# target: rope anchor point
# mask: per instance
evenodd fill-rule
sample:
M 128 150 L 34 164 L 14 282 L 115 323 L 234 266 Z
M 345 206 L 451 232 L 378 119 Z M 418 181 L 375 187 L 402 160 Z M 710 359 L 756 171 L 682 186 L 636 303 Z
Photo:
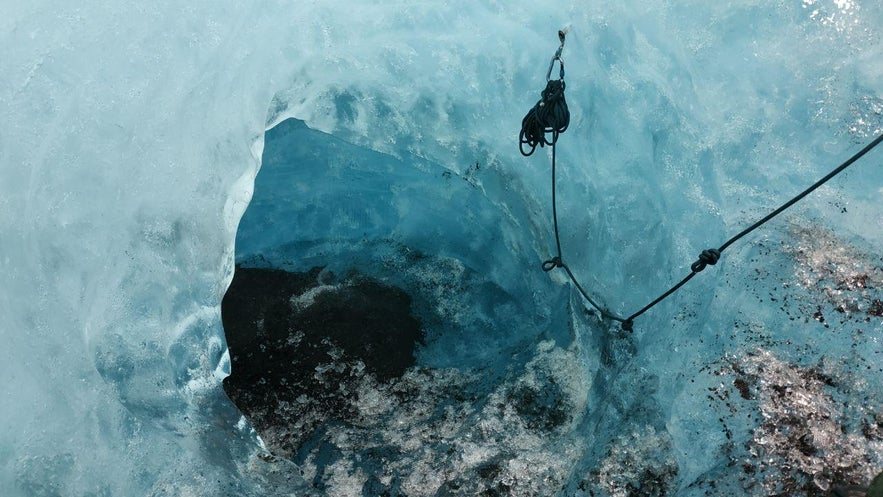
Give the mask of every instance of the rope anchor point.
M 635 319 L 678 290 L 698 273 L 702 271 L 709 265 L 716 265 L 723 250 L 744 237 L 811 193 L 858 160 L 883 141 L 883 133 L 839 166 L 811 186 L 724 243 L 720 248 L 703 250 L 697 261 L 690 265 L 692 272 L 654 300 L 627 318 L 623 318 L 609 312 L 597 304 L 580 284 L 569 268 L 562 262 L 557 211 L 556 186 L 556 145 L 559 135 L 567 130 L 570 122 L 570 114 L 564 96 L 565 85 L 564 78 L 564 65 L 561 57 L 568 28 L 566 27 L 558 32 L 560 44 L 550 62 L 546 75 L 546 89 L 541 92 L 541 98 L 522 120 L 522 126 L 519 138 L 519 149 L 522 155 L 526 157 L 533 154 L 537 146 L 542 147 L 549 144 L 552 154 L 552 215 L 558 255 L 542 263 L 543 271 L 548 272 L 556 268 L 563 268 L 578 291 L 602 316 L 620 322 L 623 331 L 632 332 Z M 555 61 L 560 62 L 559 80 L 551 80 Z
M 559 267 L 563 267 L 563 263 L 560 256 L 556 256 L 542 263 L 542 268 L 544 272 L 548 272 L 554 269 Z

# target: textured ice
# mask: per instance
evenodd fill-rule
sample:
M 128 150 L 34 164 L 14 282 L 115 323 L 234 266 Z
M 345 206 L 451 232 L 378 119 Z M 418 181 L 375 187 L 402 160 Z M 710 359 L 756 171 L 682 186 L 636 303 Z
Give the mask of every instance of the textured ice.
M 537 264 L 552 255 L 547 154 L 522 159 L 515 143 L 521 117 L 536 100 L 561 25 L 572 25 L 565 52 L 572 124 L 558 148 L 560 216 L 565 258 L 585 285 L 615 312 L 631 313 L 684 273 L 701 249 L 716 245 L 819 177 L 883 130 L 882 8 L 873 1 L 809 0 L 790 2 L 555 2 L 538 11 L 535 2 L 226 2 L 129 4 L 97 1 L 4 3 L 0 19 L 0 264 L 4 281 L 0 296 L 0 496 L 214 495 L 361 495 L 393 488 L 405 495 L 688 495 L 797 493 L 816 495 L 838 483 L 866 485 L 881 468 L 883 185 L 879 150 L 726 254 L 681 292 L 637 321 L 634 335 L 623 335 L 590 317 L 560 274 L 541 273 Z M 360 270 L 409 291 L 428 335 L 414 368 L 393 384 L 360 383 L 357 407 L 372 423 L 329 430 L 326 444 L 340 453 L 331 460 L 307 453 L 299 465 L 274 455 L 228 401 L 219 384 L 230 368 L 219 307 L 235 264 L 260 254 L 271 264 L 298 271 L 320 264 Z M 264 132 L 289 118 L 300 120 L 286 156 L 264 157 Z M 274 176 L 274 165 L 288 165 L 297 177 Z

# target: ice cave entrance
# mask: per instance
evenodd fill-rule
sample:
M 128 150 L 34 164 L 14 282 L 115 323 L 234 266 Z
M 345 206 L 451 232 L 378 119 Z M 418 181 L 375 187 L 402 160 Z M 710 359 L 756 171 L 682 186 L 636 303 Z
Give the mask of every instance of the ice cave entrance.
M 256 179 L 253 198 L 242 219 L 236 238 L 236 273 L 222 305 L 223 322 L 231 355 L 231 374 L 224 383 L 228 395 L 249 418 L 273 453 L 307 464 L 331 465 L 335 459 L 327 449 L 329 432 L 338 429 L 358 432 L 366 452 L 376 445 L 398 454 L 383 456 L 400 460 L 408 448 L 369 440 L 391 432 L 401 411 L 427 410 L 419 422 L 436 430 L 451 415 L 438 406 L 448 405 L 462 411 L 460 422 L 467 423 L 467 411 L 478 412 L 498 396 L 511 399 L 526 431 L 555 430 L 570 420 L 579 395 L 549 379 L 568 364 L 534 366 L 538 341 L 547 348 L 570 343 L 566 292 L 536 271 L 536 257 L 527 237 L 512 235 L 521 231 L 510 211 L 528 209 L 516 194 L 505 198 L 499 169 L 476 160 L 463 175 L 414 156 L 392 157 L 309 128 L 303 121 L 287 118 L 266 133 L 262 168 Z M 527 366 L 535 377 L 531 383 L 506 378 Z M 558 304 L 550 306 L 545 297 L 558 297 Z M 537 303 L 537 289 L 545 298 Z

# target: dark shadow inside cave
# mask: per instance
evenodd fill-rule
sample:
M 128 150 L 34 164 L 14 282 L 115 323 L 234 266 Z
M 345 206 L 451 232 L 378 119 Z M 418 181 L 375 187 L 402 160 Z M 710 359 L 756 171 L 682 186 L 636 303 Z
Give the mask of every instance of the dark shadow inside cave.
M 223 382 L 226 393 L 259 432 L 274 432 L 284 427 L 285 437 L 266 437 L 274 453 L 291 454 L 307 439 L 315 428 L 326 422 L 351 422 L 354 415 L 352 396 L 357 395 L 357 383 L 369 376 L 373 381 L 387 382 L 402 375 L 406 369 L 414 365 L 414 349 L 422 337 L 421 324 L 410 314 L 411 298 L 403 291 L 357 274 L 352 274 L 339 281 L 319 267 L 307 272 L 291 272 L 275 269 L 237 267 L 231 284 L 222 302 L 222 319 L 231 359 L 231 374 Z

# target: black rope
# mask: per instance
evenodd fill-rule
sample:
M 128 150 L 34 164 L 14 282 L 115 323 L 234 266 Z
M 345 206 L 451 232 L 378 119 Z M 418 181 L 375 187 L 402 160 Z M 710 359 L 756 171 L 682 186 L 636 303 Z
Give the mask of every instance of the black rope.
M 741 232 L 731 238 L 718 248 L 706 249 L 700 255 L 697 261 L 692 264 L 690 274 L 655 300 L 627 318 L 626 322 L 630 322 L 635 318 L 641 315 L 681 287 L 695 275 L 705 269 L 707 265 L 716 265 L 723 251 L 737 241 L 772 219 L 823 185 L 855 162 L 883 141 L 883 133 L 865 147 L 811 186 Z
M 714 265 L 718 262 L 723 251 L 737 241 L 772 219 L 814 191 L 851 165 L 883 141 L 883 133 L 874 140 L 827 175 L 799 194 L 752 225 L 728 240 L 720 247 L 703 250 L 696 261 L 691 266 L 691 273 L 638 311 L 625 318 L 615 315 L 598 304 L 591 298 L 577 280 L 568 266 L 563 262 L 557 216 L 557 205 L 555 176 L 556 166 L 555 144 L 552 144 L 552 187 L 553 221 L 557 250 L 557 256 L 543 262 L 543 271 L 550 271 L 558 267 L 564 268 L 568 276 L 579 292 L 590 304 L 596 308 L 603 317 L 620 322 L 624 331 L 633 331 L 633 320 L 640 316 L 678 290 L 698 273 L 702 271 L 709 265 Z
M 547 272 L 559 267 L 564 269 L 571 281 L 586 301 L 587 300 L 603 317 L 625 323 L 625 319 L 618 316 L 610 312 L 595 301 L 582 286 L 578 281 L 569 267 L 563 261 L 558 225 L 556 191 L 556 148 L 554 142 L 551 146 L 552 150 L 552 190 L 553 224 L 557 251 L 557 255 L 547 260 L 542 263 L 542 269 Z
M 874 148 L 883 141 L 883 134 L 882 134 L 827 175 L 805 190 L 748 228 L 726 241 L 717 251 L 721 252 L 735 242 L 748 234 L 808 195 L 844 170 Z
M 552 151 L 552 202 L 553 222 L 557 255 L 543 262 L 542 270 L 548 272 L 556 268 L 563 268 L 571 281 L 583 297 L 604 317 L 625 323 L 623 318 L 611 313 L 597 303 L 580 284 L 571 270 L 563 261 L 558 222 L 556 188 L 556 143 L 560 134 L 569 127 L 570 115 L 565 98 L 564 65 L 561 56 L 565 40 L 566 31 L 562 30 L 558 33 L 561 44 L 552 58 L 547 73 L 547 85 L 541 94 L 541 98 L 523 119 L 519 140 L 520 151 L 525 156 L 530 156 L 538 145 L 542 147 L 550 144 Z M 556 61 L 560 63 L 559 80 L 550 79 Z M 530 146 L 529 152 L 524 149 L 525 143 Z M 546 137 L 551 132 L 551 139 Z
M 623 330 L 632 332 L 634 319 L 643 314 L 678 290 L 696 275 L 710 265 L 716 265 L 723 251 L 737 241 L 772 219 L 808 195 L 847 168 L 883 141 L 883 133 L 850 158 L 814 184 L 760 220 L 728 240 L 721 247 L 703 250 L 696 261 L 691 266 L 691 273 L 651 302 L 625 319 L 612 313 L 595 302 L 578 281 L 571 270 L 563 260 L 558 224 L 556 186 L 556 143 L 560 134 L 568 128 L 570 116 L 565 99 L 564 66 L 560 56 L 564 45 L 565 31 L 558 31 L 561 44 L 552 59 L 547 74 L 547 85 L 536 105 L 530 110 L 522 121 L 522 127 L 519 138 L 519 149 L 524 156 L 531 156 L 538 144 L 541 148 L 549 144 L 552 149 L 552 213 L 557 255 L 543 262 L 542 270 L 548 272 L 556 268 L 563 268 L 583 298 L 596 308 L 603 317 L 620 322 Z M 560 64 L 560 80 L 550 80 L 552 70 L 556 59 Z M 525 151 L 524 144 L 530 145 L 530 151 Z M 547 133 L 552 133 L 551 140 L 546 137 Z

